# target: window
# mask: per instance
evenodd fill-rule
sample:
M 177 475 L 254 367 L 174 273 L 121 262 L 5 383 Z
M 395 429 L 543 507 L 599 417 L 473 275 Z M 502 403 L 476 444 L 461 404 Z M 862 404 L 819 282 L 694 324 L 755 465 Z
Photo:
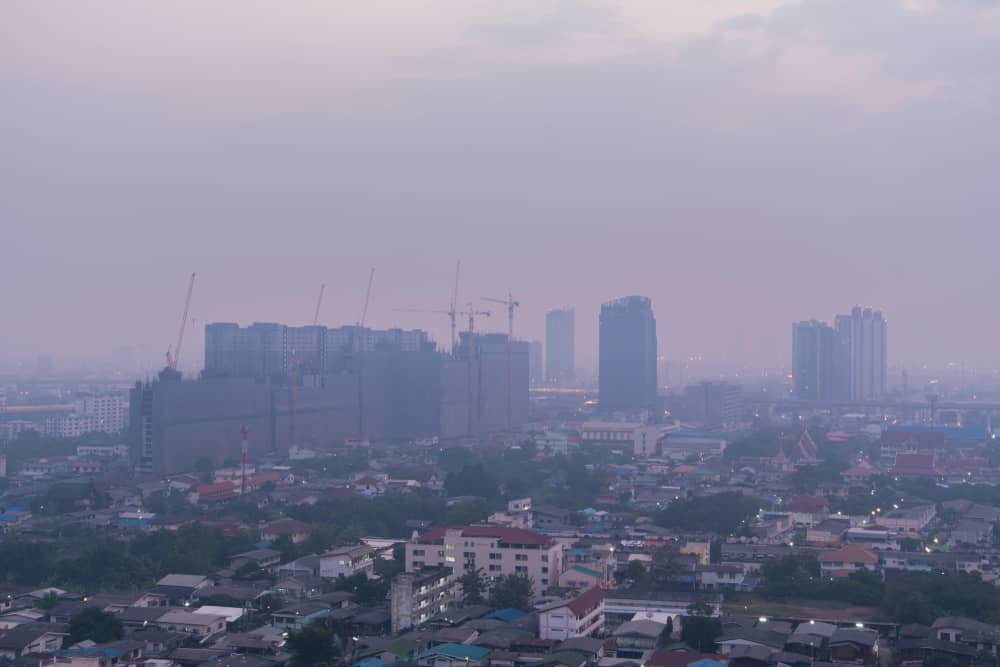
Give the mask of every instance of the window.
M 414 549 L 412 553 L 413 556 L 424 556 L 425 554 L 425 550 L 421 549 Z
M 518 561 L 526 561 L 529 559 L 528 558 L 527 554 L 515 554 L 515 560 Z
M 546 563 L 550 560 L 549 559 L 548 555 L 543 555 L 541 557 L 541 561 L 544 563 Z
M 526 566 L 516 566 L 515 569 L 515 573 L 527 573 L 528 569 Z
M 489 571 L 492 572 L 498 572 L 502 569 L 500 565 L 491 565 L 493 564 L 489 565 Z
M 501 553 L 491 552 L 489 555 L 489 559 L 492 560 L 500 560 L 502 559 L 502 555 Z
M 542 566 L 541 571 L 543 574 L 547 574 L 549 570 L 548 567 L 543 567 Z

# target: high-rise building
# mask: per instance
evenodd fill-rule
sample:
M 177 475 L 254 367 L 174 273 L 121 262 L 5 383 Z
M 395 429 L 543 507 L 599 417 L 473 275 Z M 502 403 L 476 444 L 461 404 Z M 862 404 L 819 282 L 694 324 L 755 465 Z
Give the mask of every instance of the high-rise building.
M 849 315 L 838 315 L 835 322 L 838 341 L 838 357 L 835 362 L 841 369 L 842 398 L 856 401 L 877 400 L 885 394 L 887 386 L 887 323 L 880 311 L 869 308 L 854 307 Z
M 545 378 L 547 382 L 554 384 L 564 384 L 570 382 L 574 379 L 575 365 L 575 333 L 574 329 L 575 311 L 571 308 L 550 310 L 546 316 L 546 357 Z
M 543 351 L 543 344 L 539 341 L 529 341 L 529 359 L 530 383 L 533 385 L 541 384 L 544 380 Z
M 603 411 L 648 409 L 654 407 L 657 400 L 657 350 L 656 323 L 649 298 L 638 296 L 628 296 L 603 304 L 600 315 L 599 350 L 599 393 L 600 407 Z
M 338 370 L 338 358 L 344 353 L 359 353 L 390 349 L 405 352 L 420 352 L 431 343 L 427 332 L 419 330 L 406 331 L 399 329 L 377 330 L 352 326 L 329 328 L 325 326 L 290 326 L 274 323 L 257 323 L 244 327 L 231 323 L 210 323 L 205 327 L 205 375 L 209 377 L 253 377 L 259 379 L 273 379 L 288 375 L 293 363 L 300 373 L 323 373 Z
M 719 428 L 736 424 L 743 419 L 745 407 L 742 386 L 721 381 L 704 381 L 684 387 L 683 393 L 674 395 L 666 400 L 672 416 L 687 422 L 692 422 L 711 428 Z
M 795 398 L 803 400 L 830 400 L 835 398 L 835 364 L 838 341 L 836 333 L 828 324 L 814 320 L 793 323 L 792 328 L 792 363 L 793 391 Z

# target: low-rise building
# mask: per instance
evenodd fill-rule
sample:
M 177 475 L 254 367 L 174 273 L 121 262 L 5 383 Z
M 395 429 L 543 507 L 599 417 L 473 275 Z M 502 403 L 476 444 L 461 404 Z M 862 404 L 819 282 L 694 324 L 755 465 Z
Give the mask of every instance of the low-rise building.
M 874 571 L 879 563 L 879 558 L 877 554 L 856 544 L 848 544 L 838 549 L 823 551 L 819 555 L 821 573 L 825 576 L 844 576 L 860 570 Z
M 358 574 L 364 574 L 371 579 L 374 573 L 374 565 L 377 549 L 364 544 L 353 546 L 337 547 L 321 555 L 319 565 L 319 576 L 328 579 L 335 579 L 341 576 L 346 577 L 351 577 Z
M 600 635 L 604 627 L 604 604 L 605 594 L 603 588 L 595 587 L 570 600 L 554 603 L 542 609 L 539 613 L 539 638 L 544 639 L 565 640 L 573 638 Z
M 482 569 L 490 578 L 513 574 L 531 578 L 535 595 L 539 593 L 557 580 L 562 564 L 562 544 L 553 538 L 527 529 L 487 526 L 464 526 L 443 528 L 417 536 L 406 545 L 406 571 L 415 572 L 427 567 L 451 567 L 459 571 Z
M 156 623 L 163 630 L 200 636 L 207 636 L 226 630 L 226 617 L 221 615 L 191 612 L 183 609 L 171 609 L 157 618 Z

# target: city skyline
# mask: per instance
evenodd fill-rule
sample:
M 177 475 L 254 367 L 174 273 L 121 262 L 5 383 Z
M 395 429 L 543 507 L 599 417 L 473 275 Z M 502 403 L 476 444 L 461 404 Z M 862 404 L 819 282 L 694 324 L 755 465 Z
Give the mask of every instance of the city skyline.
M 11 177 L 1 207 L 0 280 L 10 286 L 3 304 L 20 322 L 3 336 L 2 360 L 95 358 L 126 344 L 160 357 L 175 337 L 187 274 L 200 273 L 191 310 L 196 322 L 264 320 L 308 324 L 319 284 L 328 284 L 322 322 L 334 326 L 359 321 L 369 267 L 378 266 L 368 319 L 374 327 L 427 328 L 440 343 L 449 340 L 447 322 L 428 316 L 400 316 L 396 308 L 448 308 L 457 257 L 463 260 L 460 302 L 511 291 L 521 302 L 514 333 L 525 340 L 543 339 L 545 311 L 569 303 L 577 309 L 577 347 L 580 366 L 596 366 L 598 306 L 619 294 L 642 293 L 667 306 L 659 323 L 666 353 L 766 366 L 787 365 L 788 323 L 858 303 L 893 313 L 895 364 L 995 364 L 1000 358 L 989 333 L 1000 328 L 1000 312 L 982 306 L 981 289 L 993 281 L 991 248 L 1000 241 L 993 185 L 1000 174 L 1000 129 L 993 120 L 1000 97 L 996 5 L 942 0 L 829 1 L 758 0 L 660 3 L 562 2 L 458 3 L 435 0 L 422 10 L 389 3 L 322 3 L 269 13 L 261 3 L 219 3 L 211 9 L 180 3 L 114 4 L 116 25 L 81 4 L 51 13 L 31 2 L 6 7 L 0 29 L 0 84 L 6 102 L 0 168 Z M 486 330 L 503 331 L 503 315 L 481 321 Z

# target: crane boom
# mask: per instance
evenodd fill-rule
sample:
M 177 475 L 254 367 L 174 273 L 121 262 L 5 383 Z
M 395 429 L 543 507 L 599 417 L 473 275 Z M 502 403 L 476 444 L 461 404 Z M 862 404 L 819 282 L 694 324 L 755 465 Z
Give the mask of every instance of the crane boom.
M 362 315 L 359 324 L 362 329 L 365 325 L 367 314 L 369 306 L 373 280 L 375 272 L 375 268 L 373 267 L 370 272 Z
M 313 323 L 313 326 L 317 326 L 319 317 L 325 289 L 325 282 L 320 287 L 319 295 L 317 300 Z
M 190 279 L 185 301 L 184 308 L 176 344 L 172 355 L 168 351 L 168 365 L 171 369 L 176 370 L 178 364 L 183 342 L 193 290 L 196 274 L 192 272 Z

